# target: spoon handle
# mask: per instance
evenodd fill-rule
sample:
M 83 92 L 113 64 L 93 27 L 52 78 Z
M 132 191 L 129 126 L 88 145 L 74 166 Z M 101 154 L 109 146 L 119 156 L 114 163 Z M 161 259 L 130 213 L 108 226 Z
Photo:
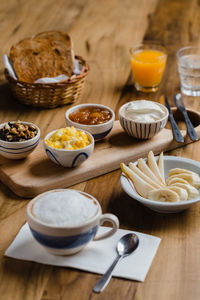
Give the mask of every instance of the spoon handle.
M 175 104 L 177 107 L 182 113 L 185 120 L 186 125 L 187 129 L 187 132 L 189 136 L 192 141 L 196 141 L 198 140 L 198 136 L 188 116 L 183 100 L 181 94 L 179 93 L 174 96 L 174 100 Z
M 103 291 L 109 282 L 112 276 L 112 273 L 115 267 L 120 260 L 123 256 L 122 255 L 118 255 L 109 268 L 103 276 L 102 276 L 94 287 L 93 290 L 94 292 L 99 293 Z

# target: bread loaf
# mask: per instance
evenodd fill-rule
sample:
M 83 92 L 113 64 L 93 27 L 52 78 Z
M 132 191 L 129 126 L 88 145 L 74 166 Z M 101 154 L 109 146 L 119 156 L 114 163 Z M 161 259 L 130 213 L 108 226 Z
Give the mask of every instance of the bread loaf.
M 12 47 L 10 51 L 10 57 L 13 63 L 14 68 L 19 80 L 31 83 L 40 78 L 47 77 L 54 77 L 59 75 L 64 74 L 70 77 L 73 73 L 74 65 L 74 57 L 72 43 L 69 35 L 63 32 L 51 31 L 37 34 L 35 37 L 25 39 L 21 41 Z

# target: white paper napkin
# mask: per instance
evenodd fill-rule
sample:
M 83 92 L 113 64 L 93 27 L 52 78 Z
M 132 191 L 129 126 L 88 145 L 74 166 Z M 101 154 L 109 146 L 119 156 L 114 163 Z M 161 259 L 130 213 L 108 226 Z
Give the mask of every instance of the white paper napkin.
M 3 60 L 4 66 L 8 71 L 9 75 L 15 79 L 16 81 L 17 79 L 13 66 L 12 65 L 12 64 L 9 59 L 7 55 L 5 53 L 3 56 Z
M 18 259 L 32 261 L 45 264 L 58 266 L 75 268 L 95 273 L 103 274 L 108 268 L 116 257 L 116 245 L 119 239 L 124 235 L 131 232 L 131 231 L 119 229 L 113 236 L 104 240 L 91 242 L 81 251 L 75 255 L 67 256 L 55 256 L 50 254 L 39 244 L 33 238 L 27 223 L 21 228 L 21 229 L 16 237 L 5 253 L 6 256 Z M 140 281 L 144 281 L 160 243 L 161 239 L 150 235 L 135 232 L 139 238 L 139 247 L 130 255 L 121 260 L 113 272 L 113 276 Z M 99 232 L 104 232 L 109 229 L 106 227 L 100 227 Z
M 52 77 L 48 77 L 40 78 L 33 82 L 36 83 L 55 83 L 66 80 L 69 78 L 67 75 L 58 75 L 60 76 Z

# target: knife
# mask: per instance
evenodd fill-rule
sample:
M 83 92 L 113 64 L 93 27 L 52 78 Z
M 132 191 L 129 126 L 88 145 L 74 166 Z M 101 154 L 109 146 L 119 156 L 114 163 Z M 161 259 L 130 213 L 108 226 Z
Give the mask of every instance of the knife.
M 174 102 L 177 107 L 181 112 L 182 113 L 185 120 L 186 125 L 187 129 L 187 132 L 189 136 L 192 141 L 196 141 L 198 140 L 198 136 L 189 118 L 186 110 L 183 101 L 182 97 L 180 93 L 179 93 L 174 96 Z
M 167 96 L 165 96 L 165 106 L 167 107 L 169 114 L 169 119 L 171 124 L 173 135 L 175 139 L 178 143 L 183 143 L 184 141 L 184 139 L 180 130 L 173 116 L 173 114 L 167 98 Z

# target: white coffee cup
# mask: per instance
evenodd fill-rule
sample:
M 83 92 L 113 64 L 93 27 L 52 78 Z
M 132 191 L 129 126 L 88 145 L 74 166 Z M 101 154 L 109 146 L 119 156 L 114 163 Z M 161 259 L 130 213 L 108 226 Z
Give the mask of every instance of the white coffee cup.
M 92 196 L 86 193 L 69 189 L 58 189 L 56 190 L 52 190 L 39 195 L 29 202 L 27 209 L 27 220 L 33 236 L 49 253 L 57 255 L 68 255 L 76 253 L 86 246 L 91 240 L 95 241 L 109 237 L 115 233 L 119 227 L 119 220 L 115 215 L 108 213 L 103 215 L 99 202 Z M 104 223 L 106 221 L 111 222 L 112 228 L 108 231 L 100 235 L 96 235 L 97 232 L 100 225 Z M 77 206 L 80 200 L 80 207 Z M 48 211 L 53 211 L 53 213 L 49 213 Z

